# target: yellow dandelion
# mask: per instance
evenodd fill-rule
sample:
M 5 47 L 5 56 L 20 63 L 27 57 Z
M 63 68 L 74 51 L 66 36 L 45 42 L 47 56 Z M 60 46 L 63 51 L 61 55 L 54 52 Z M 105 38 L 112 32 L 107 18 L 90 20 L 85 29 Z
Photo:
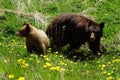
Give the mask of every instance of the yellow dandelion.
M 39 59 L 38 61 L 37 59 L 37 63 L 40 63 Z
M 55 52 L 54 53 L 54 54 L 58 54 L 60 52 L 57 51 Z
M 105 68 L 107 66 L 104 64 L 100 67 Z
M 33 55 L 35 54 L 30 54 L 31 57 L 35 56 Z
M 8 77 L 9 79 L 13 79 L 14 77 L 14 75 L 13 74 L 9 74 Z
M 22 63 L 20 62 L 24 59 L 18 59 L 17 62 L 20 63 Z
M 96 54 L 101 55 L 101 53 L 99 52 Z
M 110 76 L 106 79 L 108 80 L 112 80 L 113 78 L 114 77 Z
M 58 71 L 60 71 L 60 66 L 56 66 L 55 69 Z
M 62 58 L 64 56 L 61 55 L 58 57 Z
M 112 64 L 110 63 L 112 62 L 108 62 L 108 65 Z
M 4 63 L 7 63 L 7 60 L 5 58 Z
M 61 68 L 60 71 L 65 71 L 65 69 L 63 68 Z
M 44 68 L 47 68 L 47 65 L 43 65 Z
M 120 78 L 116 79 L 119 80 L 120 80 Z
M 47 58 L 46 54 L 45 56 L 44 54 L 43 58 Z
M 26 63 L 26 60 L 22 60 L 21 64 L 22 62 L 22 64 Z
M 28 67 L 28 63 L 24 63 L 22 67 L 24 68 Z
M 74 60 L 77 56 L 73 56 Z
M 103 75 L 107 73 L 106 71 L 103 71 L 102 75 L 103 73 Z
M 108 76 L 111 76 L 111 73 L 107 73 Z
M 51 63 L 47 62 L 46 61 L 46 65 L 49 67 L 52 66 Z
M 47 57 L 44 59 L 49 62 L 51 60 Z
M 24 45 L 25 50 L 26 49 L 26 45 Z
M 51 67 L 51 68 L 48 69 L 50 70 L 55 70 L 56 68 L 55 67 Z
M 33 58 L 29 58 L 30 62 L 32 59 Z
M 112 70 L 115 71 L 116 69 L 117 68 L 113 67 Z
M 19 77 L 18 80 L 25 80 L 24 77 Z
M 59 64 L 62 65 L 67 66 L 67 64 L 63 63 L 65 62 L 59 61 Z

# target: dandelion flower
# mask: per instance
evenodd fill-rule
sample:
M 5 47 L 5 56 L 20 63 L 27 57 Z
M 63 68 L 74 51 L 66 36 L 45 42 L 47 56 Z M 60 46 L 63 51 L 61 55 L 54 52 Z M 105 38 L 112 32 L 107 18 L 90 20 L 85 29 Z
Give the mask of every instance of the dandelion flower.
M 52 66 L 51 63 L 47 62 L 46 61 L 46 65 L 49 67 Z
M 107 73 L 108 76 L 111 76 L 111 73 Z
M 104 64 L 100 67 L 105 68 L 107 66 Z
M 25 50 L 26 49 L 26 45 L 24 45 Z
M 18 59 L 17 61 L 19 64 L 22 60 L 23 59 Z
M 63 63 L 65 62 L 59 61 L 59 64 L 62 65 L 67 66 L 67 64 Z
M 52 70 L 55 70 L 57 68 L 54 67 L 52 67 L 48 69 Z
M 103 71 L 102 75 L 103 73 L 103 75 L 107 73 L 106 71 Z
M 44 68 L 47 68 L 47 65 L 43 65 Z
M 114 77 L 110 76 L 106 79 L 108 80 L 112 80 L 113 78 Z
M 7 60 L 5 58 L 4 63 L 7 63 Z
M 18 80 L 25 80 L 24 77 L 19 77 Z
M 14 77 L 14 75 L 13 74 L 9 74 L 8 77 L 9 79 L 13 79 Z
M 112 64 L 110 63 L 112 62 L 108 62 L 108 65 Z

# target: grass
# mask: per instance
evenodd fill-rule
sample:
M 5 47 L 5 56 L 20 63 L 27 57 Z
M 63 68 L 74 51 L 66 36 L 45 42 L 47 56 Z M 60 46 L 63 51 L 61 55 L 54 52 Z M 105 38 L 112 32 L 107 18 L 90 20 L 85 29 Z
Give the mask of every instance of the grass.
M 119 20 L 120 22 L 119 14 L 120 12 L 119 1 L 115 0 L 101 0 L 97 1 L 93 0 L 62 0 L 58 1 L 52 0 L 20 0 L 1 0 L 0 3 L 0 80 L 120 80 L 120 74 L 119 76 L 120 67 L 119 69 L 120 63 L 120 56 L 119 58 L 120 52 L 120 31 Z M 17 37 L 14 34 L 20 29 L 24 22 L 24 21 L 28 21 L 29 22 L 33 25 L 45 31 L 47 27 L 47 25 L 58 15 L 62 13 L 71 13 L 82 14 L 99 23 L 103 21 L 105 22 L 104 35 L 102 41 L 102 42 L 106 47 L 107 51 L 103 53 L 105 53 L 106 54 L 98 58 L 96 56 L 93 60 L 89 59 L 91 57 L 86 57 L 84 61 L 76 62 L 75 62 L 70 59 L 66 58 L 66 56 L 62 55 L 57 52 L 52 54 L 49 48 L 46 53 L 48 55 L 39 57 L 36 55 L 28 55 L 26 51 L 25 43 L 25 39 Z M 89 50 L 83 49 L 82 48 L 83 54 L 87 54 Z M 73 56 L 73 59 L 77 57 Z

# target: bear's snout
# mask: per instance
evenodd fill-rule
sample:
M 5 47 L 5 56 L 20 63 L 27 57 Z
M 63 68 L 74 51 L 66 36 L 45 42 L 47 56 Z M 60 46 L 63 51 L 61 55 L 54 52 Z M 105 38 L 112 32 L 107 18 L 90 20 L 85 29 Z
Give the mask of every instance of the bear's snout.
M 16 36 L 20 36 L 19 32 L 16 32 L 15 34 Z
M 95 41 L 95 34 L 92 32 L 90 35 L 90 41 Z

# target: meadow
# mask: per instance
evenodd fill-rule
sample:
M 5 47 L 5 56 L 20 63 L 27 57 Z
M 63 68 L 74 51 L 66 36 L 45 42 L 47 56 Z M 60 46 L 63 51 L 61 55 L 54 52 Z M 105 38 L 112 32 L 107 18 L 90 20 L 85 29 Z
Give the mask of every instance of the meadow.
M 0 0 L 0 80 L 120 80 L 120 48 L 120 17 L 120 11 L 119 0 Z M 94 56 L 92 56 L 92 58 L 86 54 L 93 54 L 88 50 L 87 46 L 84 48 L 80 49 L 80 50 L 85 57 L 80 57 L 76 60 L 77 56 L 76 55 L 72 56 L 73 57 L 69 59 L 66 55 L 62 55 L 61 53 L 57 52 L 52 53 L 50 47 L 47 51 L 45 56 L 40 55 L 40 57 L 34 54 L 28 55 L 26 49 L 25 43 L 25 39 L 15 36 L 15 32 L 17 32 L 22 26 L 24 22 L 25 21 L 29 21 L 28 22 L 36 27 L 45 31 L 48 25 L 57 15 L 61 14 L 62 13 L 71 13 L 80 14 L 86 16 L 91 19 L 99 23 L 105 21 L 104 34 L 101 41 L 102 45 L 107 49 L 102 53 L 98 53 L 98 57 Z

